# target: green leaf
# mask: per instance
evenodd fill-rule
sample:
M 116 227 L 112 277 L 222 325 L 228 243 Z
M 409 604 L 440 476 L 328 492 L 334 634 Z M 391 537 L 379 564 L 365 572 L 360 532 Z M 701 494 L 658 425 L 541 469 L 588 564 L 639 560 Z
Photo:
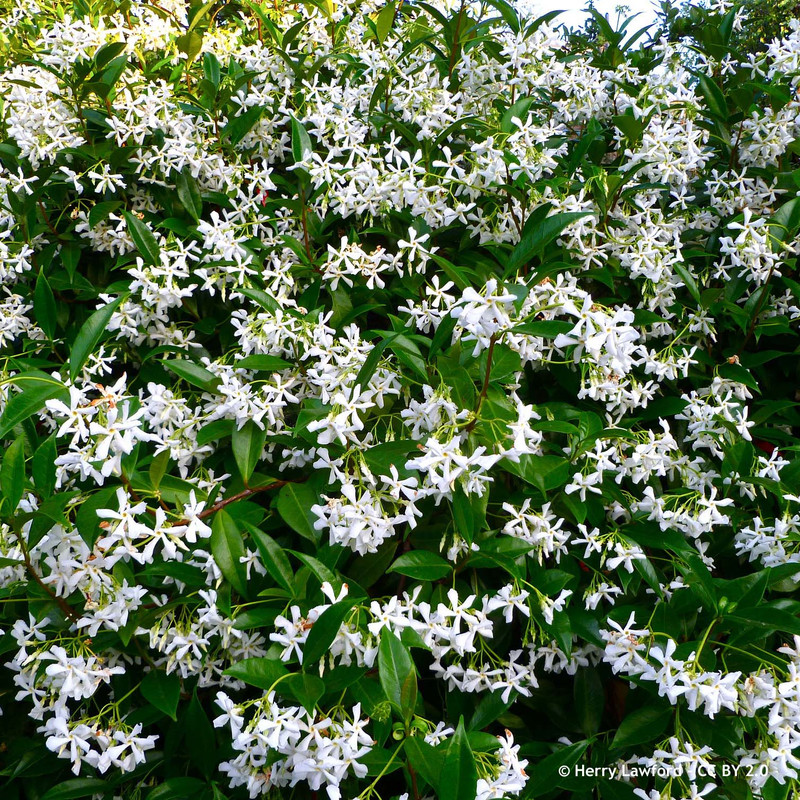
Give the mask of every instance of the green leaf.
M 725 97 L 718 85 L 712 80 L 702 73 L 698 73 L 697 76 L 700 89 L 706 102 L 706 107 L 712 115 L 722 121 L 726 121 L 728 116 L 727 105 Z
M 269 574 L 276 582 L 280 586 L 293 594 L 292 580 L 293 574 L 290 563 L 284 552 L 271 536 L 249 523 L 243 523 L 245 528 L 256 543 L 262 561 Z
M 672 715 L 672 708 L 666 703 L 655 705 L 649 705 L 635 711 L 625 717 L 619 727 L 611 744 L 612 749 L 620 749 L 646 743 L 658 738 L 665 729 Z
M 573 636 L 570 619 L 566 612 L 555 613 L 551 624 L 543 623 L 543 627 L 551 634 L 566 655 L 571 654 Z
M 394 333 L 389 335 L 388 348 L 392 350 L 399 361 L 417 375 L 422 381 L 427 382 L 428 378 L 425 360 L 417 344 L 407 336 L 401 333 Z
M 574 700 L 579 724 L 584 735 L 591 736 L 599 730 L 605 703 L 605 698 L 603 686 L 597 671 L 593 669 L 583 668 L 576 673 L 573 688 Z
M 294 556 L 310 569 L 315 576 L 321 583 L 328 582 L 337 592 L 341 589 L 342 583 L 341 579 L 324 564 L 320 561 L 312 556 L 292 550 L 285 550 L 289 553 Z
M 597 786 L 601 800 L 636 800 L 637 796 L 634 792 L 634 787 L 617 780 L 603 778 L 597 781 Z
M 170 455 L 169 450 L 165 450 L 155 456 L 149 467 L 148 474 L 151 482 L 154 489 L 158 489 L 162 479 L 166 473 L 170 460 Z
M 465 730 L 463 716 L 459 721 L 454 735 L 449 740 L 445 754 L 437 795 L 440 800 L 475 800 L 478 775 L 474 756 Z
M 100 76 L 99 86 L 95 90 L 98 96 L 104 100 L 108 97 L 111 91 L 127 67 L 129 62 L 129 57 L 125 54 L 121 54 L 109 62 Z
M 781 242 L 785 242 L 795 236 L 800 226 L 800 197 L 795 197 L 782 205 L 775 213 L 769 221 L 768 228 L 769 226 L 771 236 Z
M 3 496 L 8 504 L 6 510 L 9 514 L 15 511 L 24 493 L 25 471 L 25 441 L 24 437 L 19 437 L 5 450 L 0 467 L 0 486 Z
M 175 44 L 179 51 L 184 53 L 187 57 L 187 63 L 191 63 L 200 51 L 202 47 L 203 39 L 202 35 L 194 31 L 190 31 L 175 39 Z
M 268 355 L 252 355 L 235 362 L 234 366 L 237 368 L 243 368 L 256 371 L 273 372 L 281 371 L 287 369 L 292 368 L 293 364 L 279 357 Z
M 116 509 L 115 501 L 116 487 L 106 487 L 89 495 L 81 504 L 76 514 L 75 523 L 81 537 L 91 548 L 101 529 L 99 525 L 101 520 L 97 515 L 97 510 L 110 508 Z
M 282 685 L 285 690 L 289 691 L 294 698 L 300 702 L 309 713 L 313 713 L 316 704 L 325 692 L 325 684 L 323 680 L 317 676 L 304 673 L 296 673 L 284 681 Z
M 416 704 L 417 692 L 417 685 L 415 665 L 406 647 L 394 633 L 385 627 L 381 632 L 378 654 L 378 670 L 380 683 L 391 705 L 407 720 L 412 716 Z
M 100 47 L 95 54 L 94 59 L 94 67 L 95 71 L 101 71 L 115 58 L 122 54 L 126 49 L 127 43 L 123 41 L 117 41 L 108 43 Z
M 111 789 L 109 783 L 103 780 L 96 778 L 75 778 L 61 782 L 40 796 L 40 800 L 76 800 L 80 798 L 90 797 L 96 794 L 103 794 Z
M 35 286 L 34 297 L 34 309 L 36 316 L 36 320 L 49 339 L 53 338 L 55 333 L 57 312 L 55 300 L 52 290 L 42 270 L 40 269 Z
M 308 484 L 298 484 L 290 483 L 282 487 L 279 492 L 277 502 L 277 510 L 286 524 L 299 534 L 316 544 L 320 537 L 320 532 L 314 529 L 313 524 L 317 518 L 311 511 L 311 507 L 321 501 L 318 495 Z
M 398 439 L 391 441 L 383 442 L 367 449 L 360 451 L 367 465 L 374 474 L 387 476 L 391 474 L 391 466 L 396 466 L 401 474 L 405 472 L 404 464 L 409 454 L 417 450 L 418 442 L 411 439 Z
M 332 605 L 321 614 L 311 627 L 303 651 L 303 662 L 304 668 L 318 661 L 326 654 L 337 635 L 345 619 L 349 616 L 354 605 L 358 602 L 357 598 L 348 598 Z
M 189 586 L 195 588 L 202 588 L 206 586 L 207 580 L 205 573 L 199 568 L 181 562 L 171 561 L 163 563 L 156 563 L 147 565 L 139 574 L 149 579 L 155 577 L 168 576 L 179 580 Z
M 202 213 L 202 200 L 196 182 L 186 167 L 176 176 L 176 189 L 178 198 L 186 212 L 196 221 L 199 221 Z
M 89 357 L 105 332 L 113 314 L 127 296 L 122 294 L 110 303 L 95 311 L 82 326 L 72 344 L 69 365 L 70 380 L 75 380 Z
M 206 391 L 213 393 L 220 382 L 220 379 L 204 368 L 191 361 L 184 359 L 175 359 L 171 360 L 165 360 L 161 363 L 168 369 L 191 384 Z
M 555 338 L 560 334 L 565 334 L 573 329 L 575 323 L 564 320 L 534 320 L 534 321 L 523 323 L 513 328 L 513 333 L 521 333 L 544 338 Z
M 482 694 L 476 705 L 468 726 L 468 731 L 479 731 L 492 724 L 505 713 L 514 701 L 516 693 L 512 691 L 507 700 L 503 700 L 503 696 L 501 692 L 487 692 Z
M 192 7 L 196 9 L 192 15 L 188 29 L 188 33 L 192 31 L 203 21 L 205 17 L 212 8 L 216 4 L 216 0 L 208 0 L 210 1 L 198 8 L 192 3 Z
M 354 383 L 362 388 L 366 387 L 377 369 L 381 360 L 384 351 L 394 336 L 400 334 L 396 334 L 383 339 L 372 348 L 368 354 L 357 375 Z
M 534 256 L 543 252 L 546 246 L 555 241 L 564 229 L 573 222 L 583 217 L 591 215 L 591 212 L 563 212 L 547 216 L 539 209 L 550 210 L 549 203 L 536 209 L 530 216 L 523 229 L 520 241 L 512 252 L 506 267 L 505 275 L 509 275 L 526 263 Z
M 739 609 L 737 613 L 725 616 L 725 619 L 738 624 L 750 627 L 756 626 L 766 631 L 778 631 L 795 635 L 800 635 L 800 619 L 788 611 L 777 608 L 770 604 L 766 604 L 758 607 Z
M 209 442 L 216 441 L 232 436 L 234 425 L 234 421 L 229 419 L 221 419 L 207 424 L 199 429 L 197 435 L 197 443 L 201 445 Z
M 248 420 L 240 429 L 234 428 L 232 435 L 232 447 L 236 464 L 246 486 L 261 458 L 266 438 L 266 430 L 260 427 L 252 420 Z
M 364 589 L 368 589 L 383 579 L 387 570 L 393 559 L 396 549 L 395 540 L 389 539 L 380 544 L 375 553 L 370 553 L 353 560 L 347 574 L 355 582 Z M 800 570 L 800 564 L 797 569 Z
M 277 313 L 279 309 L 277 301 L 269 294 L 261 290 L 248 287 L 237 288 L 237 293 L 251 300 L 272 313 Z
M 91 209 L 88 216 L 89 227 L 93 228 L 103 221 L 108 218 L 110 214 L 118 209 L 122 205 L 122 201 L 118 200 L 110 200 L 97 203 Z
M 421 737 L 407 737 L 404 742 L 404 748 L 411 765 L 428 784 L 435 788 L 439 787 L 444 759 L 444 752 L 427 743 Z
M 394 22 L 396 14 L 396 1 L 390 0 L 381 10 L 378 14 L 375 22 L 377 34 L 379 42 L 383 43 L 388 35 Z
M 221 76 L 220 65 L 216 56 L 210 52 L 205 52 L 203 58 L 203 70 L 205 78 L 215 87 L 219 87 Z
M 153 233 L 145 223 L 132 213 L 128 211 L 123 211 L 122 214 L 126 221 L 127 229 L 136 247 L 144 262 L 149 265 L 154 266 L 160 264 L 160 247 Z
M 252 106 L 239 116 L 231 118 L 221 131 L 222 136 L 226 136 L 234 146 L 238 144 L 248 133 L 260 119 L 263 115 L 265 110 L 264 106 Z
M 215 513 L 212 525 L 212 534 L 210 538 L 211 552 L 223 575 L 238 593 L 242 595 L 246 595 L 246 575 L 245 566 L 239 559 L 245 555 L 245 550 L 241 533 L 235 520 L 224 508 Z
M 23 387 L 21 393 L 9 393 L 9 398 L 5 408 L 0 418 L 0 439 L 4 438 L 17 425 L 42 409 L 47 401 L 58 397 L 66 401 L 68 397 L 67 389 L 60 381 L 41 372 L 30 372 L 17 375 L 6 382 Z
M 659 579 L 654 567 L 650 560 L 646 558 L 644 559 L 637 559 L 634 563 L 635 569 L 647 583 L 658 597 L 663 597 L 663 593 Z
M 717 592 L 708 569 L 700 557 L 696 552 L 684 554 L 683 558 L 688 568 L 685 578 L 687 583 L 696 594 L 703 606 L 710 610 L 717 610 L 718 606 Z
M 571 475 L 571 466 L 568 460 L 559 456 L 551 455 L 535 456 L 526 454 L 520 457 L 519 463 L 504 462 L 506 469 L 510 472 L 520 477 L 527 482 L 537 487 L 545 494 L 559 488 L 567 482 Z
M 176 712 L 180 696 L 181 683 L 177 673 L 168 674 L 156 669 L 146 675 L 140 686 L 140 692 L 149 703 L 173 719 L 177 720 Z
M 640 137 L 645 127 L 645 121 L 641 119 L 637 119 L 633 114 L 624 114 L 615 116 L 611 119 L 616 126 L 626 137 L 631 142 L 636 142 Z
M 40 496 L 45 497 L 52 495 L 55 487 L 56 476 L 55 461 L 57 456 L 56 437 L 55 432 L 38 446 L 33 454 L 31 471 L 36 488 Z
M 672 267 L 675 273 L 680 277 L 682 282 L 698 305 L 702 305 L 700 292 L 694 277 L 686 266 L 680 262 L 674 261 Z
M 295 163 L 304 161 L 308 154 L 313 152 L 313 147 L 309 136 L 304 126 L 293 116 L 291 118 L 291 142 L 293 158 Z
M 587 748 L 589 743 L 584 741 L 563 748 L 539 761 L 529 772 L 529 780 L 522 795 L 524 798 L 537 797 L 550 791 L 559 784 L 560 773 L 558 768 L 565 767 L 570 768 L 576 764 Z
M 196 778 L 188 777 L 172 777 L 157 786 L 146 796 L 146 800 L 187 800 L 187 798 L 200 797 L 207 787 L 206 783 Z
M 196 689 L 183 717 L 188 734 L 186 742 L 190 758 L 195 766 L 208 780 L 216 769 L 218 762 L 216 758 L 214 729 L 206 713 L 198 699 Z
M 520 30 L 520 20 L 516 11 L 512 5 L 502 0 L 486 0 L 487 4 L 499 11 L 504 21 L 515 34 L 518 34 Z
M 402 762 L 398 759 L 394 757 L 393 751 L 388 749 L 377 746 L 373 746 L 371 750 L 363 756 L 359 756 L 359 760 L 367 769 L 367 776 L 373 777 L 387 775 L 402 767 Z
M 418 580 L 429 581 L 436 581 L 452 573 L 453 565 L 435 553 L 417 550 L 405 553 L 395 560 L 387 572 L 395 572 Z
M 279 680 L 288 674 L 288 670 L 280 660 L 263 657 L 257 658 L 247 658 L 237 662 L 225 670 L 224 674 L 243 681 L 248 684 L 267 691 Z

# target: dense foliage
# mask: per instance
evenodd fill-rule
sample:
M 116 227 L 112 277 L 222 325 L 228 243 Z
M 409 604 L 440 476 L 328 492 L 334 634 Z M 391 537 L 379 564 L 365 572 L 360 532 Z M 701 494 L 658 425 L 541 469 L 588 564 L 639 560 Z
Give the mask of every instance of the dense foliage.
M 0 38 L 0 440 L 0 774 L 2 799 L 296 797 L 473 800 L 508 797 L 784 799 L 800 790 L 800 547 L 798 187 L 800 24 L 757 56 L 731 46 L 744 16 L 724 1 L 699 14 L 689 37 L 673 44 L 595 17 L 599 36 L 564 40 L 553 18 L 523 19 L 502 0 L 478 2 L 163 2 L 22 0 L 5 11 Z
M 743 53 L 748 54 L 764 51 L 774 39 L 788 36 L 792 29 L 792 20 L 800 17 L 800 3 L 796 0 L 744 0 L 741 6 L 741 23 L 734 32 L 727 45 Z M 704 25 L 704 13 L 702 9 L 688 2 L 672 4 L 665 0 L 661 4 L 660 22 L 665 32 L 674 39 L 679 39 L 691 32 L 701 36 Z

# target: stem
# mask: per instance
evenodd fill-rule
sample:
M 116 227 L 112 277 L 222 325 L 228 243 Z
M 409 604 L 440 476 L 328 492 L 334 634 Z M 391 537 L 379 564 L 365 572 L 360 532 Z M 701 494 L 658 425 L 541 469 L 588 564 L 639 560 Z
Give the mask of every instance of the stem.
M 452 45 L 450 53 L 448 73 L 448 78 L 452 77 L 452 73 L 455 65 L 456 51 L 459 44 L 460 29 L 465 5 L 464 0 L 462 0 L 459 11 L 455 27 Z
M 699 665 L 699 658 L 706 643 L 708 639 L 710 633 L 713 628 L 717 623 L 719 619 L 714 618 L 707 628 L 704 634 L 699 647 L 695 654 L 694 663 Z
M 736 652 L 749 657 L 757 661 L 761 664 L 768 663 L 772 666 L 785 669 L 787 663 L 765 651 L 762 651 L 763 655 L 758 655 L 754 653 L 726 643 L 722 641 L 717 641 L 716 644 L 721 647 L 732 650 Z M 771 662 L 767 659 L 773 659 Z
M 389 767 L 393 762 L 399 751 L 403 746 L 404 742 L 402 740 L 393 752 L 390 758 L 375 780 L 363 791 L 359 794 L 356 800 L 363 800 L 363 798 L 368 797 L 371 791 L 377 783 L 387 771 Z
M 468 432 L 472 431 L 477 423 L 477 416 L 488 391 L 491 370 L 492 366 L 493 354 L 498 335 L 496 333 L 491 335 L 487 356 L 487 363 L 482 388 L 477 401 L 473 419 L 467 425 L 464 429 Z
M 291 677 L 297 673 L 288 672 L 276 679 L 269 688 L 266 693 L 267 698 L 272 693 L 277 685 L 283 680 L 287 678 Z
M 304 243 L 306 254 L 310 262 L 312 261 L 312 256 L 311 251 L 309 234 L 307 220 L 307 212 L 305 191 L 302 191 L 300 197 L 302 206 L 301 219 Z
M 729 171 L 733 165 L 741 138 L 743 131 L 743 126 L 740 122 L 739 128 L 736 139 L 731 149 L 730 159 L 729 160 L 728 167 Z
M 49 229 L 57 238 L 58 232 L 53 226 L 49 218 L 45 207 L 43 202 L 40 199 L 38 202 L 38 206 L 42 214 L 45 223 Z
M 407 764 L 412 784 L 412 792 L 414 800 L 420 800 L 417 782 L 416 772 L 410 762 Z
M 290 483 L 297 483 L 301 481 L 278 480 L 266 485 L 247 489 L 230 497 L 223 499 L 209 508 L 199 513 L 196 518 L 203 519 L 214 514 L 228 505 L 251 496 L 258 493 L 281 487 Z M 172 524 L 173 526 L 188 525 L 191 521 L 187 519 L 182 519 Z

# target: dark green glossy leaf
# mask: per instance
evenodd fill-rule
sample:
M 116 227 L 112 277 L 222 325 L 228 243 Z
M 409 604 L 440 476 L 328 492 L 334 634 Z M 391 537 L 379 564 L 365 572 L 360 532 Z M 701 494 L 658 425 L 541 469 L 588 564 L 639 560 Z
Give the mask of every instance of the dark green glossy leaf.
M 178 198 L 185 210 L 195 221 L 199 221 L 202 214 L 202 200 L 195 181 L 186 168 L 176 176 L 176 189 Z
M 23 495 L 25 479 L 25 441 L 23 437 L 19 437 L 4 451 L 0 465 L 0 487 L 3 497 L 6 502 L 5 511 L 10 514 L 15 511 Z
M 128 231 L 136 247 L 144 262 L 149 265 L 154 266 L 160 264 L 160 247 L 153 233 L 146 223 L 129 211 L 123 211 L 122 214 L 126 221 Z
M 107 781 L 96 778 L 74 778 L 62 782 L 48 790 L 41 796 L 40 800 L 78 800 L 78 798 L 92 797 L 97 794 L 102 795 L 111 788 Z
M 243 681 L 251 685 L 264 690 L 268 690 L 278 681 L 284 678 L 289 672 L 282 662 L 276 659 L 262 658 L 246 658 L 233 664 L 225 670 L 225 674 Z
M 245 528 L 256 543 L 262 561 L 267 571 L 279 586 L 292 593 L 293 589 L 292 585 L 293 573 L 287 556 L 271 536 L 251 524 L 243 523 Z
M 241 476 L 245 484 L 247 484 L 261 458 L 266 438 L 266 430 L 250 419 L 240 428 L 234 428 L 232 435 L 232 446 L 235 460 Z
M 438 797 L 442 800 L 475 800 L 478 776 L 476 762 L 465 730 L 463 718 L 461 718 L 454 734 L 449 740 L 447 746 L 442 767 L 438 790 Z
M 313 526 L 317 518 L 311 510 L 312 506 L 320 503 L 320 496 L 307 484 L 295 484 L 291 483 L 281 487 L 278 495 L 277 508 L 282 519 L 297 533 L 314 543 L 319 542 L 320 534 Z
M 661 735 L 673 713 L 672 709 L 665 700 L 663 703 L 646 706 L 627 715 L 620 725 L 611 743 L 612 748 L 619 749 L 631 747 L 652 741 Z
M 418 580 L 433 581 L 443 578 L 451 573 L 453 569 L 453 565 L 435 553 L 417 550 L 403 554 L 393 562 L 387 572 L 396 572 Z
M 242 595 L 246 594 L 246 578 L 245 565 L 239 560 L 246 555 L 240 530 L 235 519 L 223 508 L 215 513 L 212 525 L 212 534 L 210 540 L 211 551 L 218 566 L 223 575 L 236 590 Z
M 126 299 L 126 295 L 121 295 L 111 302 L 94 312 L 86 321 L 81 328 L 72 344 L 69 364 L 70 370 L 70 377 L 74 382 L 84 365 L 104 334 L 113 314 L 122 302 Z
M 40 372 L 29 372 L 11 377 L 7 382 L 19 386 L 22 392 L 10 392 L 8 401 L 0 418 L 0 438 L 4 438 L 12 431 L 14 427 L 42 409 L 45 405 L 46 401 L 52 399 L 68 400 L 68 393 L 66 387 L 58 380 Z
M 191 361 L 184 359 L 173 359 L 163 361 L 164 366 L 191 384 L 209 392 L 213 392 L 221 381 L 209 371 Z
M 381 632 L 377 663 L 380 682 L 390 703 L 405 719 L 409 719 L 413 712 L 416 704 L 417 692 L 416 669 L 407 647 L 387 628 L 383 628 Z
M 177 720 L 176 712 L 180 696 L 181 683 L 177 673 L 168 674 L 156 668 L 146 675 L 140 686 L 140 692 L 149 703 L 173 719 Z
M 303 651 L 303 663 L 305 668 L 321 659 L 326 654 L 337 635 L 344 621 L 351 615 L 353 607 L 357 602 L 357 598 L 347 598 L 331 606 L 323 612 L 311 627 Z
M 53 292 L 45 276 L 44 272 L 40 270 L 35 286 L 34 299 L 34 309 L 38 323 L 50 340 L 54 337 L 56 326 L 56 318 L 57 312 L 55 300 Z

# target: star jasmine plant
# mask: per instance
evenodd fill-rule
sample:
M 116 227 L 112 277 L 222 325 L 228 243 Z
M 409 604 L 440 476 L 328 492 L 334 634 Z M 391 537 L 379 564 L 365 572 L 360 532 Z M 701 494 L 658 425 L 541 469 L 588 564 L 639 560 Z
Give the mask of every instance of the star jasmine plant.
M 755 53 L 740 50 L 748 7 L 720 0 L 684 10 L 691 25 L 613 23 L 595 11 L 582 32 L 503 0 L 158 0 L 21 0 L 0 3 L 0 791 L 1 800 L 217 800 L 268 797 L 290 800 L 634 800 L 795 800 L 800 794 L 800 359 L 800 98 L 800 21 Z

